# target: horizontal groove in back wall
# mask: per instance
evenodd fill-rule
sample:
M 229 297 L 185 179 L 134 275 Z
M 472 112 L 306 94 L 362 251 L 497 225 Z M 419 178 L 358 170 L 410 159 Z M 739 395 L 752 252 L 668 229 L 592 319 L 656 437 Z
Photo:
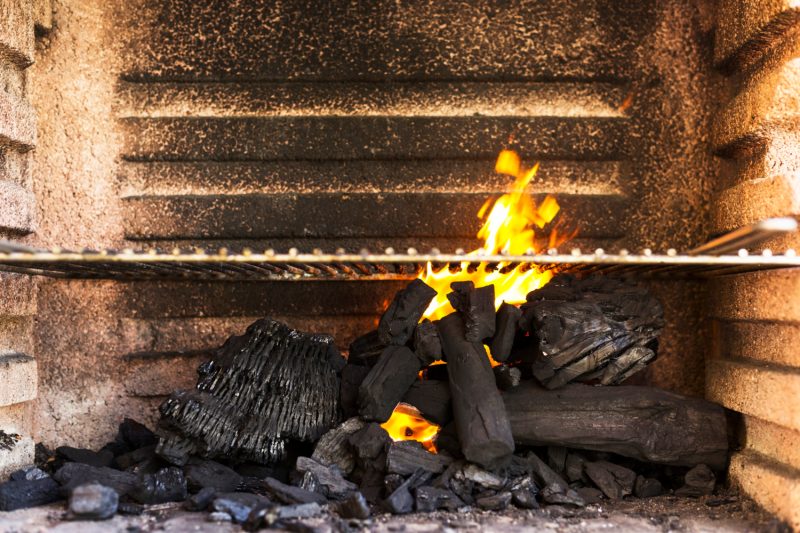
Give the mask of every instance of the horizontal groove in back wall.
M 141 197 L 123 198 L 123 213 L 126 238 L 135 240 L 158 239 L 224 238 L 317 237 L 473 237 L 481 225 L 476 214 L 486 200 L 486 194 L 458 193 L 357 193 L 351 194 L 329 193 L 308 194 L 236 195 Z M 623 224 L 629 200 L 617 195 L 556 195 L 564 213 L 580 227 L 581 236 L 599 238 L 625 235 Z
M 130 118 L 120 119 L 124 135 L 123 159 L 136 161 L 159 160 L 189 161 L 218 160 L 298 160 L 491 158 L 512 139 L 532 157 L 551 159 L 620 159 L 627 152 L 628 130 L 626 118 L 607 118 L 534 117 L 530 118 L 500 117 L 275 117 L 271 118 Z

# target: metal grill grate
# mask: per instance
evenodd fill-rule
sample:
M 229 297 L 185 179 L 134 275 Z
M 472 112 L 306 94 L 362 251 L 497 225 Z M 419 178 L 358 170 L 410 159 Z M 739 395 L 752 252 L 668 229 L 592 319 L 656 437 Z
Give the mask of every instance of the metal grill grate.
M 647 250 L 635 254 L 622 250 L 613 254 L 600 250 L 588 254 L 573 248 L 568 254 L 557 251 L 519 255 L 491 255 L 467 254 L 461 251 L 449 254 L 439 252 L 419 253 L 413 249 L 397 254 L 391 248 L 380 254 L 364 250 L 356 254 L 340 251 L 329 255 L 318 250 L 303 254 L 292 248 L 288 253 L 242 251 L 234 254 L 225 250 L 161 253 L 156 251 L 136 252 L 131 250 L 75 251 L 37 249 L 9 242 L 0 242 L 0 270 L 12 272 L 61 278 L 134 280 L 155 279 L 240 280 L 298 280 L 407 279 L 418 275 L 430 261 L 435 271 L 448 268 L 452 271 L 485 269 L 505 272 L 535 268 L 580 273 L 598 273 L 650 277 L 705 277 L 768 269 L 800 267 L 800 259 L 793 249 L 777 255 L 768 250 L 752 255 L 745 248 L 779 234 L 797 231 L 797 220 L 787 218 L 766 220 L 727 234 L 686 253 L 669 250 L 663 255 Z

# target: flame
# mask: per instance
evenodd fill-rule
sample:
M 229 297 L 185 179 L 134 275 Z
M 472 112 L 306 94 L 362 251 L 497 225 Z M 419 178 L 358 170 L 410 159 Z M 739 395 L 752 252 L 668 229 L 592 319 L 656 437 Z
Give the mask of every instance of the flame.
M 391 416 L 381 427 L 386 430 L 393 441 L 410 440 L 414 440 L 420 442 L 430 453 L 436 453 L 437 451 L 435 447 L 434 440 L 439 431 L 440 427 L 423 418 L 419 411 L 411 405 L 400 403 L 394 410 Z
M 525 191 L 538 172 L 538 163 L 528 170 L 524 169 L 519 154 L 510 150 L 502 150 L 496 162 L 495 169 L 498 173 L 514 176 L 515 180 L 511 191 L 494 200 L 490 199 L 479 209 L 478 216 L 484 223 L 477 235 L 484 243 L 479 249 L 471 251 L 468 255 L 481 255 L 502 253 L 516 255 L 537 251 L 535 240 L 535 228 L 541 229 L 555 218 L 560 210 L 557 200 L 549 195 L 537 206 L 530 194 Z M 503 262 L 493 268 L 487 270 L 485 262 L 470 270 L 468 263 L 463 263 L 460 270 L 453 274 L 447 267 L 435 272 L 432 264 L 428 263 L 426 269 L 419 277 L 436 290 L 437 294 L 422 317 L 434 320 L 441 318 L 454 311 L 446 296 L 450 289 L 450 283 L 458 281 L 471 281 L 477 286 L 495 284 L 495 308 L 499 307 L 504 301 L 513 304 L 523 303 L 528 293 L 546 284 L 553 276 L 551 271 L 543 271 L 536 267 L 522 269 L 518 267 L 508 272 L 503 272 L 508 263 Z M 554 231 L 550 236 L 548 244 L 553 247 L 567 239 Z

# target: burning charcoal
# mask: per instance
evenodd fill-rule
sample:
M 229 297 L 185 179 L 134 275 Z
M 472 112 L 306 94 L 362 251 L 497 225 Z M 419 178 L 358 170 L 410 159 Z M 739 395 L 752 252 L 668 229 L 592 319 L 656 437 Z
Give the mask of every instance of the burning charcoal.
M 253 323 L 243 336 L 230 338 L 215 354 L 213 360 L 202 364 L 196 390 L 176 392 L 161 405 L 160 439 L 157 452 L 172 464 L 183 465 L 194 452 L 208 458 L 222 456 L 230 460 L 248 460 L 264 463 L 277 462 L 285 457 L 287 440 L 314 442 L 337 421 L 339 410 L 339 373 L 344 363 L 330 336 L 302 333 L 273 320 L 263 319 Z
M 392 492 L 383 502 L 383 507 L 388 511 L 394 514 L 405 514 L 410 513 L 413 509 L 415 501 L 410 491 L 423 484 L 431 477 L 430 473 L 420 469 L 413 474 Z
M 394 409 L 412 385 L 417 379 L 421 364 L 419 360 L 410 349 L 404 346 L 389 346 L 384 351 L 376 364 L 361 384 L 359 391 L 359 413 L 365 420 L 384 422 L 389 419 Z
M 555 483 L 545 487 L 540 493 L 543 501 L 550 504 L 567 505 L 577 507 L 583 507 L 586 503 L 575 490 L 562 487 Z
M 380 320 L 378 330 L 380 341 L 388 345 L 402 346 L 407 344 L 413 334 L 414 330 L 428 306 L 436 295 L 436 290 L 432 288 L 419 279 L 415 279 L 404 289 L 398 292 L 390 305 Z
M 218 494 L 212 503 L 212 509 L 217 512 L 225 513 L 231 517 L 236 523 L 244 523 L 248 518 L 252 510 L 259 506 L 270 504 L 269 500 L 259 495 L 247 493 L 232 492 Z
M 550 390 L 572 381 L 598 380 L 603 385 L 619 384 L 655 358 L 655 342 L 664 325 L 663 311 L 657 300 L 646 290 L 612 278 L 599 276 L 578 280 L 568 275 L 558 275 L 547 285 L 528 294 L 520 324 L 539 341 L 533 371 L 537 379 Z
M 416 408 L 425 419 L 442 427 L 452 421 L 452 412 L 451 397 L 448 383 L 442 381 L 420 380 L 416 380 L 403 397 L 402 402 L 410 405 Z
M 528 473 L 530 473 L 538 486 L 548 486 L 555 485 L 565 489 L 569 486 L 564 479 L 554 471 L 533 452 L 529 452 L 522 461 L 526 468 Z
M 418 441 L 399 441 L 392 443 L 389 447 L 387 455 L 387 469 L 389 473 L 394 473 L 402 475 L 410 475 L 419 469 L 432 473 L 440 473 L 444 471 L 449 464 L 453 461 L 452 458 L 442 454 L 435 454 L 428 452 Z
M 465 328 L 465 339 L 470 342 L 480 342 L 494 335 L 496 318 L 494 302 L 494 285 L 488 285 L 476 289 L 471 281 L 453 282 L 450 287 L 453 291 L 446 296 L 455 310 L 460 312 Z
M 31 481 L 41 479 L 50 478 L 51 476 L 39 468 L 34 466 L 29 466 L 14 472 L 10 475 L 10 481 L 24 481 L 22 480 Z
M 706 464 L 699 464 L 686 473 L 684 479 L 684 486 L 675 491 L 675 494 L 679 496 L 698 497 L 712 494 L 715 487 L 716 479 L 712 470 Z
M 119 426 L 119 430 L 118 437 L 128 446 L 130 450 L 134 450 L 150 446 L 157 445 L 158 439 L 154 432 L 142 424 L 130 418 L 125 418 Z
M 131 491 L 129 495 L 135 500 L 140 503 L 149 505 L 177 501 L 182 501 L 186 499 L 187 495 L 187 482 L 181 469 L 174 467 L 168 467 L 160 470 L 154 474 L 145 474 L 140 481 L 135 489 Z
M 442 509 L 452 511 L 464 506 L 464 502 L 454 493 L 448 489 L 431 486 L 421 486 L 415 490 L 415 510 L 418 512 L 431 512 Z
M 512 492 L 504 491 L 491 496 L 487 496 L 476 499 L 475 504 L 483 510 L 500 511 L 506 509 L 512 501 Z
M 521 377 L 521 371 L 517 368 L 504 365 L 498 365 L 493 368 L 494 375 L 497 388 L 503 391 L 509 390 L 519 385 Z
M 267 478 L 259 480 L 261 490 L 271 499 L 282 503 L 288 505 L 312 503 L 325 504 L 328 500 L 323 496 L 315 492 L 309 491 L 299 487 L 285 484 L 273 478 Z
M 362 383 L 370 371 L 370 367 L 356 365 L 348 363 L 342 371 L 340 386 L 340 403 L 343 416 L 347 419 L 354 417 L 358 415 L 358 399 L 359 389 Z
M 192 459 L 188 463 L 184 470 L 188 487 L 191 492 L 196 492 L 204 488 L 213 488 L 221 492 L 228 492 L 236 490 L 242 480 L 242 476 L 230 468 L 214 461 L 198 459 Z
M 467 460 L 488 469 L 495 469 L 508 463 L 514 450 L 514 442 L 503 402 L 497 389 L 493 373 L 484 347 L 479 343 L 466 341 L 464 323 L 459 314 L 454 313 L 440 320 L 439 326 L 444 352 L 448 362 L 449 385 L 452 396 L 454 418 L 462 451 Z
M 207 487 L 202 489 L 197 493 L 189 497 L 186 501 L 185 507 L 191 511 L 202 511 L 206 510 L 216 497 L 217 493 L 216 489 L 211 487 Z
M 0 511 L 10 511 L 52 503 L 63 499 L 59 485 L 56 481 L 49 477 L 45 478 L 30 480 L 18 480 L 10 481 L 0 484 Z
M 337 503 L 334 507 L 334 511 L 341 517 L 347 519 L 357 519 L 364 520 L 370 517 L 371 511 L 368 502 L 362 493 L 356 492 L 347 499 Z
M 78 486 L 94 482 L 104 485 L 113 489 L 121 496 L 125 495 L 137 487 L 138 480 L 136 475 L 128 472 L 124 472 L 105 467 L 94 467 L 79 463 L 68 463 L 63 466 L 55 473 L 54 478 L 69 492 Z
M 387 344 L 381 341 L 380 336 L 377 330 L 373 330 L 355 339 L 349 346 L 348 363 L 358 366 L 373 367 L 382 351 L 386 348 Z
M 554 471 L 562 476 L 565 472 L 567 452 L 568 452 L 567 448 L 559 446 L 548 446 L 547 451 L 548 464 Z
M 584 501 L 587 505 L 590 504 L 600 503 L 604 497 L 603 492 L 593 487 L 581 487 L 574 490 Z
M 426 320 L 417 325 L 414 332 L 414 351 L 420 360 L 423 366 L 428 366 L 434 362 L 442 359 L 443 355 L 441 342 L 436 323 Z
M 121 470 L 126 470 L 136 465 L 154 458 L 155 454 L 156 445 L 151 445 L 117 456 L 114 460 L 114 465 Z
M 503 362 L 507 361 L 511 353 L 514 342 L 518 329 L 518 322 L 522 315 L 522 311 L 518 307 L 504 302 L 501 305 L 496 314 L 496 321 L 495 332 L 490 345 L 490 352 L 494 360 L 498 362 Z
M 503 395 L 515 440 L 521 445 L 534 446 L 554 445 L 614 453 L 641 461 L 664 464 L 692 466 L 701 462 L 720 470 L 724 469 L 728 451 L 727 421 L 722 407 L 704 400 L 686 397 L 654 388 L 634 386 L 594 387 L 578 384 L 570 384 L 556 391 L 548 391 L 538 386 L 532 381 L 527 381 Z
M 59 457 L 67 461 L 80 463 L 96 467 L 106 467 L 111 466 L 114 460 L 114 455 L 109 451 L 96 452 L 86 449 L 75 448 L 67 446 L 62 446 L 56 449 L 56 452 Z
M 663 486 L 656 478 L 645 478 L 644 476 L 638 475 L 636 479 L 634 486 L 633 494 L 639 498 L 648 498 L 658 496 L 663 494 Z
M 74 518 L 82 520 L 105 520 L 114 516 L 117 511 L 119 500 L 119 495 L 112 489 L 97 483 L 92 483 L 76 487 L 72 492 L 69 499 L 69 511 Z
M 336 466 L 330 467 L 324 466 L 309 458 L 305 457 L 299 457 L 296 464 L 296 468 L 300 473 L 308 474 L 304 478 L 304 486 L 307 483 L 315 485 L 319 488 L 318 492 L 328 498 L 336 500 L 341 500 L 348 497 L 357 490 L 357 486 L 343 477 L 341 473 Z M 305 479 L 310 478 L 306 483 Z M 309 488 L 305 486 L 302 488 Z
M 606 461 L 598 461 L 594 462 L 588 462 L 584 465 L 584 469 L 587 475 L 594 484 L 610 499 L 619 499 L 633 493 L 633 489 L 636 478 L 636 473 L 629 469 Z
M 586 463 L 586 459 L 582 455 L 572 452 L 571 452 L 566 455 L 564 473 L 568 482 L 574 482 L 582 480 L 585 478 L 584 473 L 584 464 Z
M 348 441 L 351 435 L 364 428 L 365 422 L 357 417 L 353 417 L 325 433 L 316 444 L 311 458 L 320 463 L 326 465 L 336 465 L 344 475 L 350 474 L 353 470 L 355 466 L 355 456 L 351 446 Z
M 503 478 L 497 475 L 482 469 L 474 464 L 466 464 L 461 470 L 456 473 L 456 477 L 467 480 L 477 485 L 486 489 L 499 490 L 504 487 L 506 480 Z

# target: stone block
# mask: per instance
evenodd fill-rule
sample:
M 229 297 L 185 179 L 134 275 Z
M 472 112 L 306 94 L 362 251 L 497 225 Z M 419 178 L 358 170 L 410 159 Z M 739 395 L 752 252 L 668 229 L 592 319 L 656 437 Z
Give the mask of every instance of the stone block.
M 33 192 L 15 183 L 8 181 L 0 181 L 0 216 L 0 230 L 5 230 L 15 234 L 25 235 L 34 232 L 36 228 L 36 217 L 35 200 Z
M 12 472 L 24 466 L 33 464 L 34 460 L 34 442 L 32 438 L 23 436 L 10 450 L 0 448 L 0 482 L 4 482 Z M 4 429 L 1 425 L 0 429 Z
M 0 291 L 0 316 L 30 316 L 36 313 L 36 299 L 35 288 L 36 284 L 35 279 L 29 276 L 18 274 L 4 273 L 0 273 L 0 287 L 2 287 L 2 291 Z
M 713 320 L 711 330 L 713 351 L 712 356 L 718 358 L 741 359 L 750 359 L 765 363 L 800 368 L 800 352 L 796 348 L 800 343 L 800 323 L 791 321 L 773 322 L 738 320 L 733 321 L 725 320 Z
M 21 151 L 31 150 L 36 144 L 36 116 L 32 107 L 26 100 L 0 90 L 0 147 L 4 146 Z
M 38 377 L 36 361 L 32 357 L 21 354 L 0 354 L 0 391 L 0 406 L 4 406 L 23 402 L 35 399 L 37 395 Z
M 742 423 L 744 435 L 744 447 L 768 458 L 772 459 L 800 472 L 800 446 L 796 445 L 800 442 L 800 431 L 789 429 L 752 416 L 744 416 Z
M 795 530 L 800 530 L 800 474 L 795 470 L 785 468 L 781 463 L 768 460 L 755 452 L 747 450 L 732 455 L 729 471 L 729 477 L 733 484 L 737 485 L 746 493 L 767 510 L 787 522 Z
M 766 322 L 800 321 L 800 300 L 793 296 L 800 293 L 800 273 L 792 269 L 782 271 L 764 271 L 721 277 L 711 280 L 709 290 L 714 299 L 709 311 L 711 317 L 730 320 L 742 320 Z
M 32 4 L 29 0 L 1 0 L 0 5 L 0 57 L 12 61 L 21 67 L 26 67 L 34 62 L 34 34 Z

